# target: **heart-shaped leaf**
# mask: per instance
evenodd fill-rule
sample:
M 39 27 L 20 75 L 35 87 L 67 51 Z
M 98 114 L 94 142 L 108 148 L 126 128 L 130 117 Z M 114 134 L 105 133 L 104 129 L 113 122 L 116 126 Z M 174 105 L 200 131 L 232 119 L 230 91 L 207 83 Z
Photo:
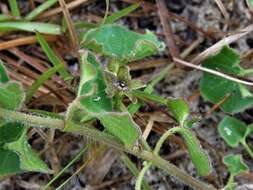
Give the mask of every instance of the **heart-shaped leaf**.
M 132 61 L 141 59 L 147 56 L 153 55 L 163 50 L 165 46 L 164 43 L 159 42 L 156 36 L 152 32 L 148 31 L 144 34 L 140 34 L 129 30 L 124 27 L 117 25 L 104 25 L 98 28 L 89 30 L 84 36 L 82 43 L 83 47 L 90 49 L 98 53 L 100 53 L 106 56 L 120 60 L 120 62 L 127 63 Z
M 221 102 L 225 97 L 230 96 L 226 100 L 221 106 L 222 110 L 229 113 L 236 113 L 244 110 L 253 105 L 253 96 L 244 85 L 213 75 L 208 73 L 204 73 L 201 79 L 200 84 L 200 88 L 201 94 L 204 98 L 206 100 L 210 101 L 215 104 Z M 238 76 L 244 76 L 247 71 L 240 67 L 239 62 L 240 64 L 240 59 L 239 55 L 230 48 L 226 46 L 224 46 L 219 53 L 206 59 L 203 64 L 204 67 L 222 72 L 233 75 Z
M 227 116 L 219 123 L 218 130 L 220 135 L 226 142 L 229 146 L 233 147 L 237 147 L 239 143 L 245 140 L 245 134 L 247 130 L 247 125 L 239 120 L 229 116 Z
M 244 163 L 242 158 L 241 155 L 234 155 L 230 154 L 230 155 L 225 156 L 223 159 L 224 164 L 228 167 L 227 168 L 231 174 L 231 175 L 235 176 L 241 174 L 241 173 L 249 171 L 249 170 L 248 166 Z

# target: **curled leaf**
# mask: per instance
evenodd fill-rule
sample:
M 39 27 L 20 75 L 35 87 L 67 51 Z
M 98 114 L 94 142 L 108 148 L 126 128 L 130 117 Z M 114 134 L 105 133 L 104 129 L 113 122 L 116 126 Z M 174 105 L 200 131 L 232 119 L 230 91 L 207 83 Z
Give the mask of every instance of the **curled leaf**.
M 200 144 L 198 140 L 194 134 L 190 129 L 181 127 L 171 128 L 171 132 L 175 133 L 179 133 L 184 139 L 186 143 L 191 161 L 192 161 L 196 169 L 198 174 L 202 176 L 206 176 L 210 174 L 211 170 L 211 166 L 208 155 L 205 153 Z
M 129 30 L 124 27 L 117 25 L 104 25 L 98 28 L 89 30 L 84 36 L 82 42 L 83 47 L 90 49 L 98 53 L 100 53 L 106 56 L 120 60 L 120 62 L 127 63 L 132 61 L 141 59 L 147 56 L 153 55 L 165 49 L 164 43 L 158 41 L 157 37 L 151 32 L 147 30 L 146 34 L 140 34 Z

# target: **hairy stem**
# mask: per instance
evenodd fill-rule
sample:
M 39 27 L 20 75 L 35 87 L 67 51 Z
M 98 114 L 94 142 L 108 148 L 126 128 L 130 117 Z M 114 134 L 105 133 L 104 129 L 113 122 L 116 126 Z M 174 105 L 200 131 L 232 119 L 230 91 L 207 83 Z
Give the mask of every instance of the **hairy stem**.
M 43 117 L 32 115 L 27 114 L 19 112 L 8 110 L 1 108 L 0 109 L 0 118 L 2 118 L 9 122 L 19 122 L 28 125 L 28 126 L 39 127 L 53 128 L 62 129 L 64 128 L 64 121 L 60 119 L 53 118 L 47 117 Z
M 70 123 L 71 127 L 64 131 L 64 124 L 65 124 L 64 120 L 45 117 L 36 116 L 14 111 L 7 110 L 0 108 L 0 118 L 4 119 L 11 122 L 20 122 L 30 126 L 37 127 L 41 127 L 54 128 L 59 129 L 65 132 L 76 132 L 79 134 L 83 135 L 96 141 L 98 141 L 108 145 L 122 151 L 129 153 L 147 161 L 150 161 L 156 166 L 172 176 L 176 177 L 184 183 L 196 189 L 201 190 L 214 190 L 216 189 L 194 178 L 175 166 L 169 162 L 156 155 L 149 151 L 145 151 L 128 149 L 119 141 L 114 136 L 99 131 L 90 127 L 86 126 L 82 126 L 74 123 Z

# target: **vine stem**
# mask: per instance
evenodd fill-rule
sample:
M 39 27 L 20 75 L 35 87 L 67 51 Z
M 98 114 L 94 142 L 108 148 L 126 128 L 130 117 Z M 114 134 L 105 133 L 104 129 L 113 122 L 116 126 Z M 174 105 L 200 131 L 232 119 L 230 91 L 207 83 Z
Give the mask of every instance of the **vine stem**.
M 113 136 L 99 131 L 95 129 L 88 126 L 83 126 L 73 123 L 74 122 L 68 123 L 72 126 L 64 130 L 64 126 L 65 124 L 64 120 L 46 117 L 42 117 L 14 111 L 7 110 L 0 107 L 0 118 L 4 119 L 10 122 L 19 122 L 29 126 L 36 127 L 42 127 L 59 129 L 64 132 L 76 132 L 87 137 L 97 141 L 101 142 L 117 149 L 131 154 L 142 159 L 147 161 L 151 161 L 154 165 L 163 170 L 170 175 L 175 177 L 184 183 L 198 190 L 215 190 L 215 188 L 200 181 L 187 174 L 187 173 L 178 168 L 174 165 L 149 151 L 143 150 L 139 150 L 127 149 L 117 138 Z
M 247 141 L 242 141 L 241 143 L 246 150 L 248 154 L 249 154 L 252 159 L 253 159 L 253 151 L 252 150 L 246 142 Z

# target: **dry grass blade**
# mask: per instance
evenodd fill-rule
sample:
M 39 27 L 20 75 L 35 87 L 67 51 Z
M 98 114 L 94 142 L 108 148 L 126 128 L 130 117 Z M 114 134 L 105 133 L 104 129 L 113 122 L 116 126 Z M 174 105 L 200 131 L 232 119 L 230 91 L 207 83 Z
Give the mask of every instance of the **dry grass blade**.
M 215 70 L 210 69 L 203 67 L 200 65 L 196 65 L 189 62 L 184 61 L 177 58 L 173 58 L 173 61 L 177 63 L 179 63 L 185 66 L 193 68 L 199 70 L 209 73 L 214 75 L 219 76 L 228 80 L 229 80 L 242 84 L 250 86 L 253 86 L 253 82 L 250 82 L 242 80 L 239 79 L 225 74 L 217 71 Z
M 66 20 L 68 28 L 70 35 L 71 40 L 73 48 L 76 50 L 77 50 L 78 46 L 78 38 L 73 25 L 69 11 L 64 0 L 59 0 L 60 5 L 61 7 Z
M 229 20 L 229 15 L 222 1 L 220 0 L 214 0 L 217 5 L 219 8 L 224 17 L 228 22 Z
M 216 53 L 225 45 L 228 45 L 236 41 L 246 35 L 253 31 L 253 25 L 249 25 L 249 26 L 241 30 L 237 33 L 229 36 L 219 41 L 215 44 L 201 53 L 196 57 L 192 60 L 192 63 L 196 64 L 200 64 L 200 62 L 207 58 L 207 57 Z
M 171 55 L 172 57 L 176 57 L 178 58 L 180 57 L 178 48 L 177 47 L 175 43 L 175 41 L 173 35 L 172 29 L 169 23 L 167 23 L 171 21 L 170 20 L 168 16 L 168 12 L 166 4 L 164 0 L 156 0 L 156 1 L 158 7 L 158 11 L 159 15 L 162 25 L 166 39 L 167 44 Z
M 23 37 L 8 41 L 0 42 L 0 50 L 4 50 L 7 49 L 14 47 L 16 47 L 20 46 L 33 44 L 37 42 L 36 36 L 29 36 L 27 37 Z M 45 36 L 45 39 L 49 42 L 56 41 L 58 39 L 57 36 L 51 36 L 47 35 L 49 36 Z
M 63 11 L 62 10 L 62 9 L 63 8 L 59 7 L 52 10 L 48 10 L 50 11 L 46 12 L 39 16 L 39 18 L 47 18 L 54 15 L 58 14 Z M 67 9 L 69 9 L 69 10 L 79 6 L 80 5 L 84 3 L 86 3 L 89 1 L 87 0 L 78 0 L 71 2 L 66 5 Z
M 149 120 L 147 125 L 146 126 L 142 136 L 143 136 L 143 137 L 146 141 L 152 129 L 154 122 L 153 117 L 152 119 L 152 115 Z

